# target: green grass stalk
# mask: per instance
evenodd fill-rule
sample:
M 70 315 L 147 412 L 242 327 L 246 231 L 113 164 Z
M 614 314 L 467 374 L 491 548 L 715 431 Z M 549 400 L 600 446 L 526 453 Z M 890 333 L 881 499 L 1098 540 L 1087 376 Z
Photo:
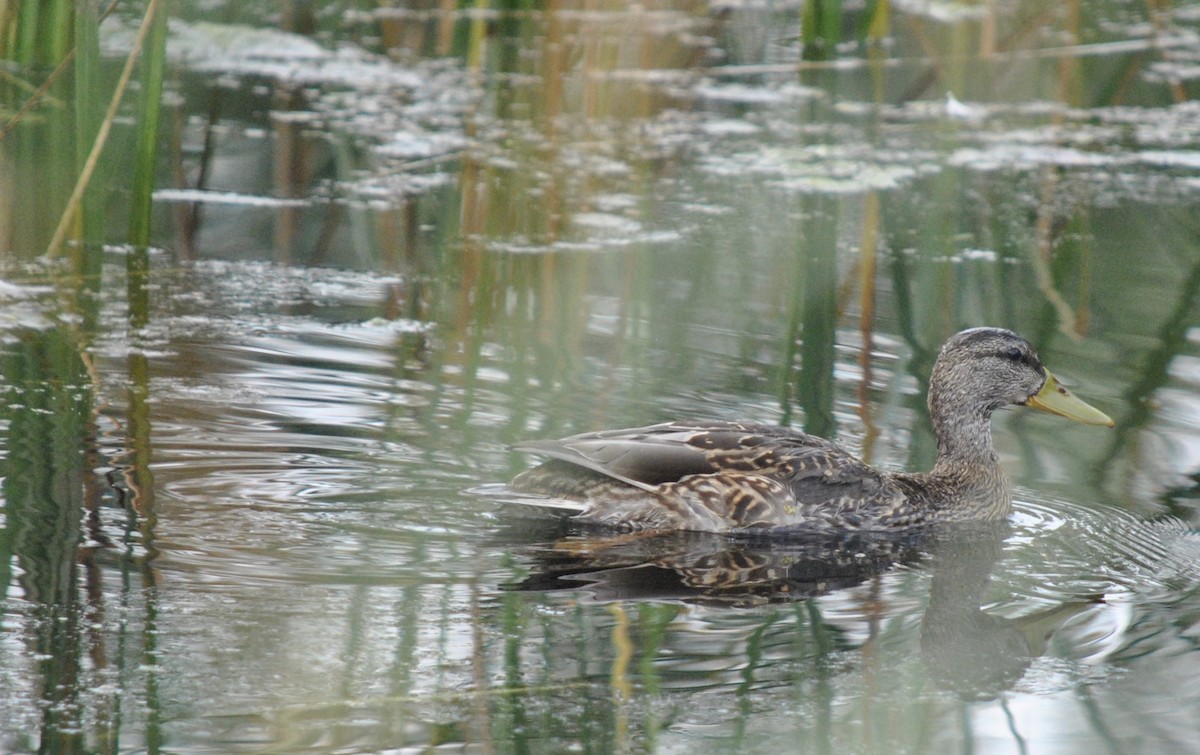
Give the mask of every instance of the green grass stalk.
M 842 0 L 810 0 L 804 4 L 801 20 L 801 36 L 804 47 L 804 60 L 824 60 L 834 57 L 834 49 L 842 40 Z
M 76 155 L 74 168 L 77 172 L 87 163 L 88 145 L 92 144 L 100 128 L 103 114 L 100 98 L 102 83 L 102 66 L 99 41 L 100 8 L 98 0 L 79 0 L 74 9 L 75 54 L 74 75 L 74 140 Z M 98 290 L 102 251 L 104 214 L 103 197 L 96 187 L 90 185 L 82 196 L 78 221 L 78 237 L 82 243 L 75 249 L 75 269 L 87 287 Z M 62 3 L 53 3 L 51 19 L 64 24 L 70 18 L 68 9 L 61 8 Z M 56 61 L 66 56 L 70 48 L 54 40 L 54 47 L 57 54 Z
M 125 90 L 132 75 L 132 71 L 147 37 L 151 24 L 160 4 L 159 0 L 150 0 L 144 17 L 127 59 L 108 107 L 71 195 L 63 212 L 52 238 L 47 247 L 46 256 L 52 258 L 59 254 L 64 241 L 82 201 L 83 195 L 94 173 Z
M 73 3 L 69 0 L 51 0 L 43 3 L 42 16 L 39 23 L 41 35 L 38 48 L 42 66 L 55 65 L 67 55 L 72 46 L 72 32 L 78 35 L 79 31 L 77 24 L 73 29 L 72 18 L 78 19 L 82 14 L 85 18 L 91 15 L 91 9 L 86 7 L 100 0 L 83 0 Z
M 487 23 L 483 14 L 489 8 L 489 0 L 475 0 L 473 7 L 476 13 L 471 16 L 469 27 L 469 38 L 467 58 L 467 66 L 469 70 L 478 71 L 482 66 L 487 34 Z
M 19 67 L 24 68 L 33 64 L 38 46 L 38 25 L 41 2 L 24 2 L 19 4 L 18 18 L 16 24 L 14 53 L 11 58 Z
M 0 0 L 0 59 L 7 59 L 12 49 L 15 37 L 14 33 L 16 27 L 15 20 L 17 16 L 18 9 L 16 0 Z
M 131 209 L 128 241 L 132 248 L 127 258 L 127 290 L 130 320 L 137 328 L 145 325 L 148 320 L 148 299 L 149 249 L 152 220 L 152 195 L 155 183 L 161 104 L 166 64 L 167 10 L 165 2 L 154 11 L 150 27 L 147 52 L 142 61 L 141 90 L 138 109 L 138 128 L 131 189 Z

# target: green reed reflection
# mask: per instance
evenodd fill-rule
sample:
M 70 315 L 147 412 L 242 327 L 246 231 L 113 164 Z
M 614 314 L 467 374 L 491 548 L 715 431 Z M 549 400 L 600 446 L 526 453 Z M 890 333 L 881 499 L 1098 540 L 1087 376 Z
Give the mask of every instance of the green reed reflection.
M 81 601 L 79 548 L 82 517 L 85 507 L 85 478 L 92 474 L 85 464 L 86 440 L 93 435 L 91 386 L 72 333 L 62 329 L 29 333 L 0 356 L 0 371 L 9 390 L 0 412 L 8 422 L 3 443 L 7 451 L 3 486 L 5 525 L 0 532 L 0 600 L 8 599 L 15 567 L 22 599 L 32 607 L 32 652 L 36 653 L 43 718 L 40 738 L 42 751 L 71 752 L 84 750 L 84 735 L 80 730 L 85 657 L 91 644 L 88 626 L 89 606 Z

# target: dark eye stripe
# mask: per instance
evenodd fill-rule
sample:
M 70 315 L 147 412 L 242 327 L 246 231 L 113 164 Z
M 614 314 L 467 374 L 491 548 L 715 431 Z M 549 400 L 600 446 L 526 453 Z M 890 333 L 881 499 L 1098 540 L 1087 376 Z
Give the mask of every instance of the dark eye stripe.
M 1001 358 L 1036 368 L 1038 364 L 1036 358 L 1016 346 L 999 351 L 997 355 Z

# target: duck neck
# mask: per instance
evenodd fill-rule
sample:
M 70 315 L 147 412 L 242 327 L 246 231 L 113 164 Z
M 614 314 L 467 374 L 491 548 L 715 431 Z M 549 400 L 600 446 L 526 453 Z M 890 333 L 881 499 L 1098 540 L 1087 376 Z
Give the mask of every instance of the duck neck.
M 933 415 L 934 432 L 937 439 L 937 459 L 933 470 L 935 474 L 964 469 L 985 469 L 998 467 L 998 458 L 992 442 L 990 411 L 946 416 Z
M 972 387 L 973 383 L 970 373 L 963 373 L 963 368 L 953 363 L 939 359 L 932 372 L 927 401 L 938 450 L 936 463 L 933 472 L 945 474 L 955 470 L 973 470 L 984 471 L 998 468 L 998 459 L 993 446 L 991 428 L 991 417 L 998 405 Z

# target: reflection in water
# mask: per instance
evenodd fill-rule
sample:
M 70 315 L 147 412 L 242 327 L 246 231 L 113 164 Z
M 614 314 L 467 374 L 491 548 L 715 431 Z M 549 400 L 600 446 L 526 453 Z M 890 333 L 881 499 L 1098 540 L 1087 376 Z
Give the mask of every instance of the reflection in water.
M 904 533 L 858 533 L 803 537 L 733 537 L 696 533 L 649 534 L 645 533 L 602 534 L 578 530 L 543 546 L 525 548 L 534 565 L 531 574 L 506 588 L 517 591 L 579 591 L 600 602 L 675 601 L 711 606 L 744 607 L 805 600 L 855 586 L 900 567 L 928 571 L 931 576 L 928 602 L 920 621 L 920 646 L 929 677 L 939 686 L 970 700 L 990 699 L 1016 684 L 1033 660 L 1044 652 L 1050 635 L 1065 622 L 1103 598 L 1089 597 L 1044 609 L 1014 620 L 983 612 L 984 593 L 1012 527 L 1006 522 L 978 522 L 937 526 Z
M 104 420 L 96 409 L 96 378 L 83 331 L 66 323 L 45 328 L 16 330 L 0 358 L 0 372 L 5 390 L 0 415 L 3 421 L 0 447 L 4 449 L 2 526 L 0 530 L 0 606 L 6 619 L 16 619 L 31 662 L 9 694 L 26 694 L 35 699 L 41 720 L 33 720 L 32 712 L 3 707 L 5 723 L 29 738 L 6 740 L 3 746 L 49 752 L 116 751 L 122 722 L 145 722 L 137 740 L 155 751 L 161 742 L 156 676 L 157 610 L 151 590 L 137 596 L 139 560 L 142 584 L 154 584 L 147 560 L 135 556 L 143 546 L 149 551 L 154 520 L 148 467 L 150 434 L 144 357 L 132 356 L 128 454 L 106 447 L 101 438 Z M 142 597 L 146 603 L 141 635 L 129 629 L 129 618 Z M 134 710 L 122 705 L 132 688 L 144 677 L 144 694 Z M 109 466 L 108 454 L 126 462 L 126 478 Z M 121 588 L 114 592 L 114 577 L 120 577 Z
M 1044 609 L 1015 620 L 997 616 L 981 610 L 987 586 L 1003 549 L 1003 542 L 1010 529 L 1006 522 L 990 527 L 964 527 L 943 533 L 932 546 L 930 568 L 932 575 L 929 600 L 921 622 L 920 641 L 923 658 L 930 677 L 940 686 L 952 690 L 964 699 L 983 700 L 995 697 L 1018 681 L 1035 658 L 1043 654 L 1051 634 L 1076 614 L 1102 601 L 1102 596 L 1089 597 Z
M 83 743 L 79 727 L 84 711 L 86 651 L 94 647 L 89 634 L 89 617 L 99 607 L 81 602 L 79 549 L 83 512 L 97 502 L 84 500 L 84 493 L 95 488 L 84 481 L 91 471 L 85 467 L 84 451 L 90 431 L 92 394 L 72 333 L 63 328 L 25 334 L 17 344 L 8 348 L 0 361 L 0 371 L 8 388 L 2 411 L 7 424 L 3 446 L 7 449 L 4 483 L 4 526 L 0 530 L 0 604 L 16 596 L 9 591 L 18 586 L 35 629 L 29 638 L 31 657 L 36 659 L 36 683 L 42 718 L 37 727 L 43 752 L 78 751 Z M 88 559 L 89 582 L 96 580 L 95 565 Z
M 582 589 L 599 600 L 678 600 L 715 605 L 746 606 L 800 600 L 858 584 L 895 566 L 918 558 L 929 533 L 919 531 L 905 534 L 873 533 L 801 536 L 793 538 L 739 537 L 700 533 L 633 533 L 602 536 L 577 535 L 558 540 L 549 548 L 531 551 L 537 564 L 533 574 L 511 588 L 518 590 Z

